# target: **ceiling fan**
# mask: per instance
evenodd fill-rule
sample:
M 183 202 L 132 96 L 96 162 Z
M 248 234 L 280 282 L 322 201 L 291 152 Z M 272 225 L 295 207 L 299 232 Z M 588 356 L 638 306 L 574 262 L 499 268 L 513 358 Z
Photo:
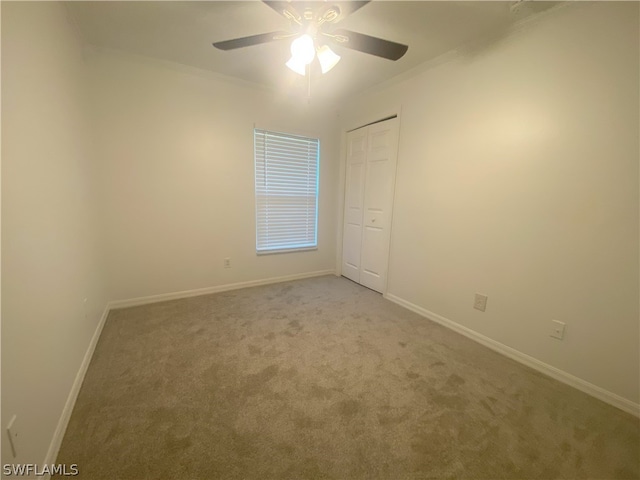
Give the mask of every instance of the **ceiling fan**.
M 395 61 L 402 58 L 409 46 L 345 29 L 336 29 L 335 25 L 352 13 L 368 4 L 372 0 L 358 1 L 345 1 L 337 3 L 276 1 L 261 0 L 268 6 L 289 20 L 291 24 L 290 31 L 277 31 L 217 42 L 212 45 L 221 50 L 230 50 L 294 38 L 291 45 L 292 58 L 285 64 L 296 73 L 304 76 L 313 60 L 317 58 L 323 74 L 327 72 L 337 64 L 340 58 L 328 45 L 335 45 Z

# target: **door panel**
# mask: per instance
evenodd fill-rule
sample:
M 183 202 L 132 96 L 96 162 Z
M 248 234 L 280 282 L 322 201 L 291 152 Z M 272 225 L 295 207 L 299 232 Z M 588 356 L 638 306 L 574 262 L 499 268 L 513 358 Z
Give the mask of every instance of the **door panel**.
M 367 168 L 366 183 L 367 181 L 365 204 L 367 211 L 376 211 L 388 213 L 390 207 L 388 203 L 393 186 L 393 172 L 390 171 L 391 167 L 390 163 L 385 160 L 378 160 L 369 162 Z
M 362 233 L 361 225 L 348 224 L 345 226 L 344 235 L 345 240 L 343 243 L 343 264 L 342 271 L 343 275 L 359 283 L 360 275 L 360 260 L 361 254 L 360 249 Z
M 353 163 L 347 166 L 348 170 L 347 176 L 348 182 L 348 190 L 347 207 L 345 213 L 347 217 L 347 223 L 360 224 L 363 211 L 364 181 L 365 165 L 363 161 L 362 163 Z
M 342 274 L 353 281 L 360 282 L 360 264 L 362 237 L 364 194 L 364 188 L 367 148 L 367 133 L 358 130 L 347 134 L 347 162 L 343 235 L 343 251 Z
M 363 238 L 361 258 L 361 284 L 381 293 L 384 288 L 384 273 L 386 269 L 387 256 L 381 254 L 385 247 L 385 230 L 377 227 L 366 226 L 363 230 Z

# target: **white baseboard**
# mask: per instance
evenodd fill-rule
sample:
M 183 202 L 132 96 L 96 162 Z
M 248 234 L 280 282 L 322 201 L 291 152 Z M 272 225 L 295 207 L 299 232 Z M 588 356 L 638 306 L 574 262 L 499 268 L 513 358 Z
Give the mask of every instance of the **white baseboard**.
M 391 301 L 469 338 L 495 351 L 557 380 L 603 401 L 637 417 L 640 417 L 640 405 L 591 383 L 550 365 L 508 346 L 494 340 L 446 318 L 392 294 L 385 294 L 384 297 Z
M 55 463 L 63 439 L 80 390 L 97 344 L 110 310 L 108 304 L 104 310 L 89 344 L 68 396 L 60 418 L 55 431 L 43 464 L 51 465 Z M 51 477 L 47 475 L 41 478 L 47 480 Z
M 216 286 L 184 291 L 155 295 L 130 299 L 113 301 L 109 303 L 109 309 L 117 309 L 143 305 L 152 303 L 204 295 L 245 288 L 302 279 L 335 274 L 335 270 L 322 270 L 319 271 L 275 277 Z

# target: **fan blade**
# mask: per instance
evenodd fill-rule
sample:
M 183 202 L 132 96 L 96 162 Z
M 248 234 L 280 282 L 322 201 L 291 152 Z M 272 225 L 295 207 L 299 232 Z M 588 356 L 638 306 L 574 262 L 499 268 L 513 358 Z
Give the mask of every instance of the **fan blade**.
M 327 35 L 337 45 L 366 53 L 395 61 L 401 58 L 408 50 L 408 46 L 394 42 L 348 30 L 335 30 Z
M 301 24 L 301 17 L 300 15 L 293 6 L 291 2 L 283 1 L 278 1 L 262 0 L 264 4 L 265 4 L 286 18 L 295 21 L 296 23 Z
M 292 36 L 292 34 L 288 32 L 281 31 L 275 32 L 267 33 L 244 37 L 223 41 L 213 43 L 213 46 L 221 50 L 231 50 L 266 43 L 283 39 Z

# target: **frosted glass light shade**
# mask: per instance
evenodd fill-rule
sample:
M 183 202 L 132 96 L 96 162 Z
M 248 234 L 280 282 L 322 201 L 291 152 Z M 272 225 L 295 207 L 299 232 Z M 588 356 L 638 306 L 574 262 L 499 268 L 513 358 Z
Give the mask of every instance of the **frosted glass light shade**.
M 323 74 L 329 71 L 340 61 L 341 57 L 331 50 L 327 45 L 323 45 L 317 49 L 317 55 L 321 68 Z
M 305 76 L 306 74 L 306 64 L 302 62 L 299 61 L 296 57 L 292 56 L 288 62 L 286 62 L 286 66 L 292 70 L 300 75 Z
M 302 63 L 306 65 L 310 64 L 313 60 L 315 56 L 314 42 L 310 35 L 304 34 L 294 40 L 291 45 L 291 53 L 293 58 Z

